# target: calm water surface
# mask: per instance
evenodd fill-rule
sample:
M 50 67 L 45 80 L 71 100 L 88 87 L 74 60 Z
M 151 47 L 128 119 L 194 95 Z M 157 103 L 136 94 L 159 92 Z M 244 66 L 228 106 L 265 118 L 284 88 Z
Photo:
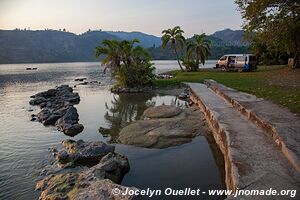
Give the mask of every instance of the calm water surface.
M 62 140 L 70 138 L 52 127 L 45 127 L 39 123 L 30 121 L 30 115 L 39 111 L 37 107 L 33 107 L 28 104 L 29 98 L 32 94 L 52 88 L 60 84 L 75 85 L 74 78 L 81 77 L 87 77 L 89 81 L 99 80 L 103 83 L 99 86 L 80 86 L 74 90 L 80 94 L 81 102 L 77 107 L 81 122 L 85 128 L 83 132 L 73 138 L 88 141 L 102 140 L 113 142 L 120 128 L 131 121 L 137 120 L 146 108 L 153 105 L 170 104 L 175 102 L 175 96 L 154 94 L 125 95 L 114 95 L 109 92 L 109 84 L 113 81 L 108 77 L 103 75 L 98 63 L 55 63 L 53 64 L 30 64 L 0 65 L 0 185 L 0 199 L 37 199 L 40 193 L 34 191 L 36 181 L 40 179 L 39 174 L 42 168 L 50 163 L 52 157 L 47 149 L 53 145 L 57 146 Z M 116 151 L 128 157 L 130 164 L 131 170 L 124 178 L 122 184 L 141 188 L 164 189 L 168 187 L 183 189 L 186 187 L 206 189 L 219 189 L 224 187 L 222 171 L 218 168 L 222 166 L 222 160 L 216 147 L 210 138 L 200 137 L 195 138 L 191 143 L 164 149 L 148 149 L 116 144 Z M 176 61 L 156 61 L 157 73 L 177 68 Z M 100 126 L 111 130 L 112 134 L 110 137 L 105 137 L 97 131 Z M 37 71 L 26 71 L 25 67 L 38 67 Z M 33 108 L 33 112 L 28 112 Z M 211 199 L 219 199 L 215 197 Z

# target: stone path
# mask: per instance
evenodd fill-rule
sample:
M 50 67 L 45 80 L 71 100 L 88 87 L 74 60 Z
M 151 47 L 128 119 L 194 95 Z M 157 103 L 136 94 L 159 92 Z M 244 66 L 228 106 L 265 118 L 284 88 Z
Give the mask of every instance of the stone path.
M 243 113 L 238 111 L 234 106 L 216 93 L 206 85 L 197 83 L 186 83 L 190 88 L 192 93 L 191 100 L 195 103 L 203 110 L 210 125 L 213 130 L 214 137 L 224 156 L 225 163 L 226 179 L 227 189 L 253 189 L 266 190 L 271 188 L 279 191 L 284 189 L 293 190 L 298 190 L 300 187 L 300 176 L 295 167 L 290 163 L 274 141 L 266 132 L 265 129 L 248 119 Z M 242 199 L 265 199 L 261 196 L 251 196 L 239 198 Z M 289 199 L 288 196 L 275 196 L 270 199 Z
M 231 103 L 234 108 L 239 111 L 249 119 L 259 125 L 274 141 L 285 156 L 295 168 L 300 174 L 300 118 L 291 112 L 286 108 L 281 107 L 269 101 L 257 97 L 253 95 L 238 91 L 227 87 L 212 80 L 206 80 L 205 84 L 228 102 Z

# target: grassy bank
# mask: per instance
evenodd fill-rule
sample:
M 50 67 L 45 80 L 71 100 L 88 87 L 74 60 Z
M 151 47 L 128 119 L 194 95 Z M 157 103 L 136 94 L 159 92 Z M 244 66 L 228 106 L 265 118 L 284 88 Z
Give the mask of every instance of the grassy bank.
M 185 72 L 175 71 L 169 72 L 177 77 L 176 78 L 155 81 L 155 86 L 161 87 L 173 85 L 177 85 L 184 81 L 191 82 L 198 82 L 202 83 L 204 79 L 212 79 L 217 81 L 225 85 L 236 89 L 242 91 L 253 94 L 259 97 L 264 97 L 262 98 L 268 99 L 280 105 L 288 107 L 292 112 L 300 114 L 300 69 L 294 70 L 285 66 L 261 66 L 254 72 L 245 73 L 231 72 L 223 72 L 209 69 L 196 72 Z

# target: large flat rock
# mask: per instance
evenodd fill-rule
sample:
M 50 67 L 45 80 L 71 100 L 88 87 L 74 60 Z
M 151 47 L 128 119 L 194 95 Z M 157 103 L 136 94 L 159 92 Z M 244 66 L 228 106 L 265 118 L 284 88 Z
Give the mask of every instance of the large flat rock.
M 174 117 L 180 114 L 182 111 L 181 109 L 175 106 L 167 105 L 162 105 L 160 106 L 152 107 L 145 110 L 143 114 L 144 117 L 151 118 L 169 118 Z
M 150 119 L 140 120 L 129 125 L 122 129 L 119 135 L 118 141 L 124 144 L 137 146 L 141 147 L 152 148 L 164 148 L 190 142 L 195 136 L 200 135 L 204 135 L 208 133 L 208 127 L 203 119 L 203 115 L 198 108 L 189 108 L 183 110 L 175 107 L 163 105 L 158 107 L 150 108 L 143 113 L 147 117 L 154 117 Z M 161 113 L 158 113 L 160 109 Z

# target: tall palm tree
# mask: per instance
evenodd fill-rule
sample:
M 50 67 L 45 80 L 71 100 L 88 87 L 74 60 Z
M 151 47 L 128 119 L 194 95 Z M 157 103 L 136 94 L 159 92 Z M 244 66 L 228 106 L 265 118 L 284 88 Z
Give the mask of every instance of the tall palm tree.
M 162 47 L 164 50 L 169 42 L 170 44 L 174 54 L 175 54 L 177 60 L 181 70 L 184 71 L 179 59 L 178 50 L 177 48 L 181 48 L 183 47 L 185 43 L 185 39 L 183 35 L 181 35 L 185 32 L 178 26 L 177 26 L 172 29 L 170 28 L 162 31 L 163 37 L 162 35 L 161 41 L 162 39 Z
M 211 55 L 210 51 L 211 41 L 207 39 L 207 37 L 205 33 L 204 33 L 200 35 L 194 35 L 193 39 L 187 44 L 187 57 L 193 60 L 195 55 L 196 64 L 195 62 L 197 69 L 198 69 L 200 63 L 204 65 L 205 65 L 205 60 Z

